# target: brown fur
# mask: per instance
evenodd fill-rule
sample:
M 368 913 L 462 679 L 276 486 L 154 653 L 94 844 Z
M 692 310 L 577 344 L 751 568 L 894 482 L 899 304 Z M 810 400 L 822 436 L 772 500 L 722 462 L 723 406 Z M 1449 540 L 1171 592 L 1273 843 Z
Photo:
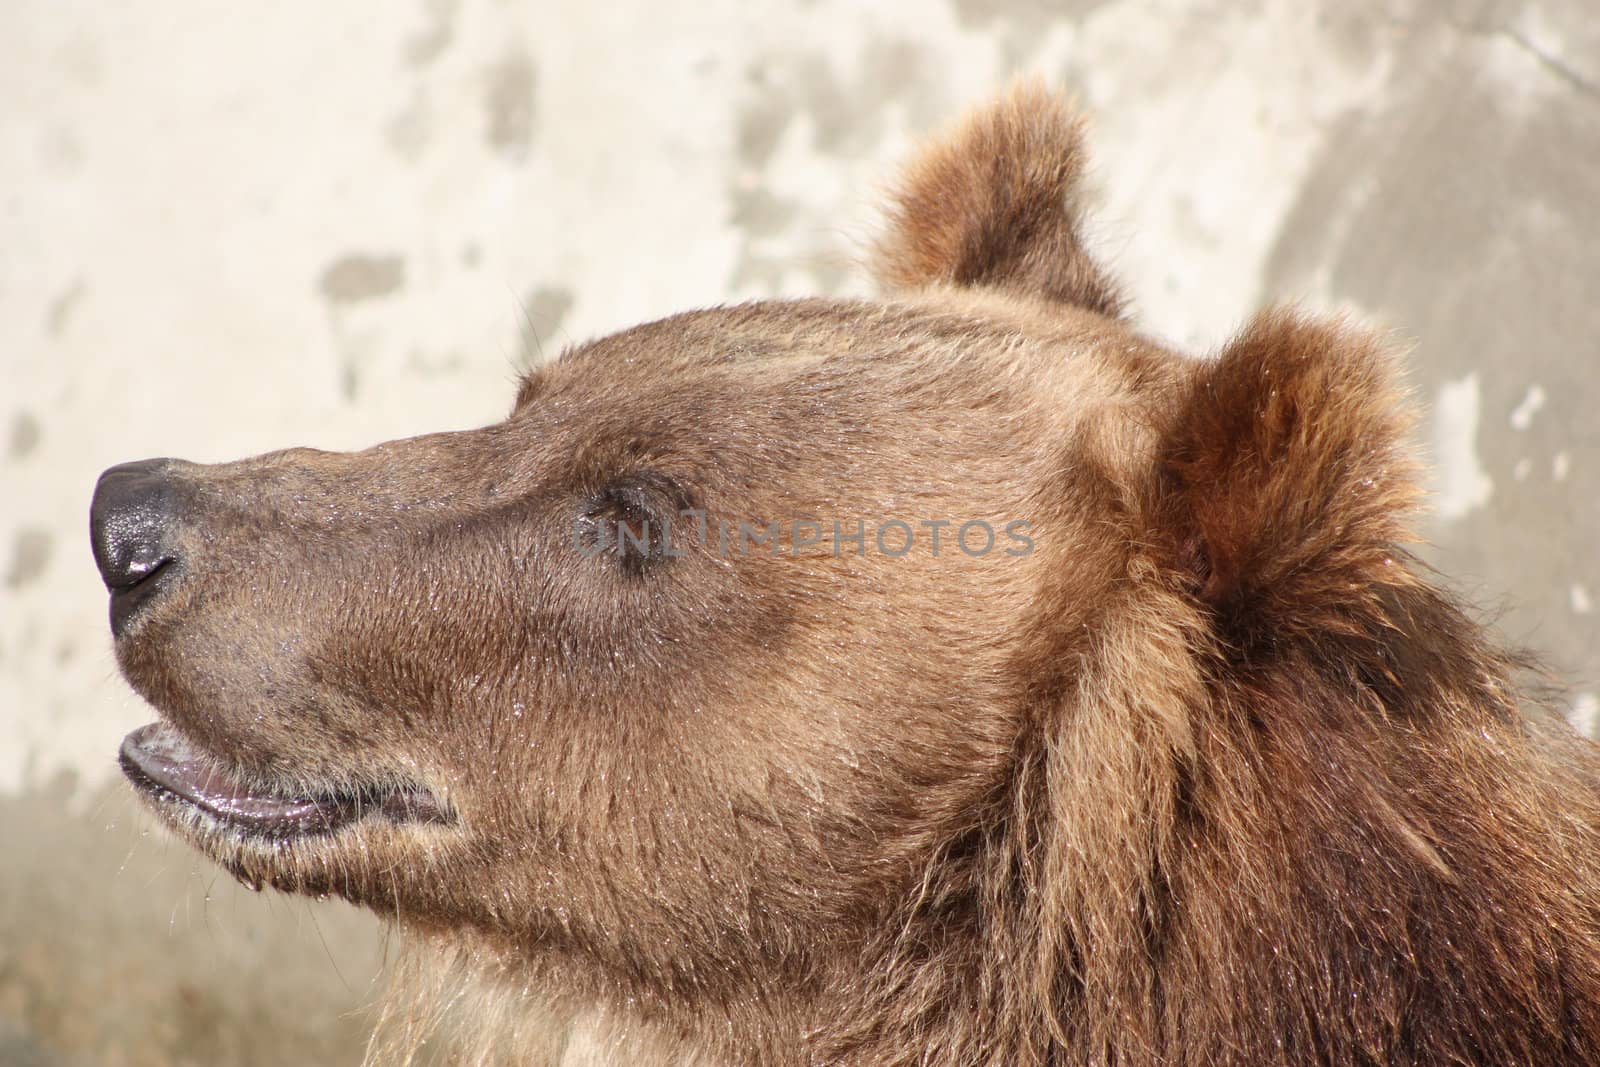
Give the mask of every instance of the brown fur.
M 787 1064 L 1412 1064 L 1600 1062 L 1600 760 L 1589 743 L 1520 710 L 1515 662 L 1429 582 L 1401 548 L 1416 494 L 1394 361 L 1381 337 L 1286 310 L 1264 313 L 1209 362 L 1189 361 L 1133 331 L 1081 241 L 1075 194 L 1084 159 L 1078 123 L 1055 97 L 1023 86 L 911 166 L 875 264 L 887 302 L 770 302 L 684 314 L 584 345 L 529 377 L 504 423 L 345 454 L 286 452 L 216 467 L 175 466 L 185 502 L 181 574 L 117 644 L 128 679 L 239 783 L 276 795 L 403 782 L 426 786 L 452 816 L 447 826 L 369 818 L 331 834 L 264 843 L 158 799 L 173 824 L 242 879 L 295 892 L 340 894 L 412 929 L 489 992 L 468 1007 L 485 1058 Z M 1036 550 L 1019 555 L 717 555 L 679 536 L 683 557 L 584 556 L 571 541 L 573 524 L 616 517 L 634 529 L 679 506 L 737 518 L 1029 520 Z M 399 1012 L 399 1048 L 421 1041 L 425 1020 Z

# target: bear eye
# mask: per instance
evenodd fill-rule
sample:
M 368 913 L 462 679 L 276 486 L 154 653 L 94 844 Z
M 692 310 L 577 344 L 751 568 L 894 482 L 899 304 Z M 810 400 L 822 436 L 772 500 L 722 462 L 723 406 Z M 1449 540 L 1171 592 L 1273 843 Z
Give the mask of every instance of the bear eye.
M 693 499 L 676 480 L 657 472 L 647 471 L 616 477 L 591 497 L 583 509 L 578 531 L 578 547 L 585 556 L 612 559 L 626 575 L 637 577 L 683 554 L 673 543 L 685 541 L 679 530 L 692 521 L 683 514 L 694 508 Z

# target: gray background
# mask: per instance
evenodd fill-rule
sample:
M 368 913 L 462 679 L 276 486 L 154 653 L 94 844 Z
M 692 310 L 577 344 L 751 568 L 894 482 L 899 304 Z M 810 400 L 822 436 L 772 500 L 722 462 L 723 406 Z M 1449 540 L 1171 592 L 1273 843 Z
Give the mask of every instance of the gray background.
M 1355 3 L 948 0 L 568 4 L 519 0 L 124 4 L 6 0 L 0 14 L 0 648 L 0 1064 L 335 1064 L 356 1061 L 383 943 L 375 923 L 343 906 L 253 897 L 150 827 L 114 774 L 118 738 L 150 715 L 116 678 L 84 527 L 93 476 L 111 462 L 164 453 L 214 461 L 295 443 L 334 448 L 495 420 L 509 405 L 516 368 L 565 343 L 693 305 L 757 296 L 865 292 L 852 262 L 873 231 L 876 192 L 917 136 L 1025 70 L 1073 90 L 1094 113 L 1096 244 L 1129 283 L 1144 326 L 1201 351 L 1215 346 L 1261 301 L 1292 295 L 1315 308 L 1345 308 L 1415 339 L 1414 388 L 1429 412 L 1418 432 L 1433 465 L 1428 559 L 1575 683 L 1563 699 L 1577 726 L 1596 724 L 1600 397 L 1600 24 L 1589 0 Z

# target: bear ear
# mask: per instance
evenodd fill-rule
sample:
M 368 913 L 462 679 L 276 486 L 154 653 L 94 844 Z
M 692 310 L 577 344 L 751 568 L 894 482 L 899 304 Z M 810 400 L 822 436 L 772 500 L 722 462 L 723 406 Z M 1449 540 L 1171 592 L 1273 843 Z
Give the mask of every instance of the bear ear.
M 1316 320 L 1282 308 L 1261 314 L 1212 361 L 1198 368 L 1162 457 L 1170 508 L 1160 521 L 1175 537 L 1178 560 L 1234 640 L 1247 645 L 1254 629 L 1282 637 L 1297 628 L 1334 628 L 1384 587 L 1410 583 L 1396 544 L 1412 540 L 1405 523 L 1420 494 L 1406 443 L 1412 421 L 1399 380 L 1397 361 L 1380 337 L 1338 321 Z
M 905 170 L 888 213 L 889 229 L 873 250 L 873 276 L 888 290 L 912 290 L 935 284 L 994 288 L 1066 302 L 1115 317 L 1121 310 L 1121 300 L 1110 281 L 1084 251 L 1079 234 L 1078 185 L 1085 163 L 1081 120 L 1063 99 L 1034 81 L 1015 85 L 1004 97 L 967 117 L 951 134 L 928 145 Z

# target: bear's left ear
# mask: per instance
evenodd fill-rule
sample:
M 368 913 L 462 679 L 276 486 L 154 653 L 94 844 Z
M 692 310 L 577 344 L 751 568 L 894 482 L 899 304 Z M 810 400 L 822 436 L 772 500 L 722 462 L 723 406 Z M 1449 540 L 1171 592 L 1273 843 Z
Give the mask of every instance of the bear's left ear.
M 936 284 L 995 289 L 1072 304 L 1115 317 L 1122 303 L 1112 284 L 1084 250 L 1080 237 L 1078 190 L 1086 159 L 1080 120 L 1063 98 L 1032 82 L 1022 82 L 997 101 L 971 114 L 949 135 L 928 145 L 906 169 L 889 212 L 889 228 L 874 249 L 872 273 L 887 290 L 913 290 Z
M 1166 502 L 1159 519 L 1182 567 L 1191 573 L 1199 596 L 1226 624 L 1234 640 L 1247 642 L 1255 629 L 1281 636 L 1298 627 L 1335 627 L 1344 610 L 1365 603 L 1381 586 L 1410 582 L 1395 546 L 1412 539 L 1404 522 L 1420 494 L 1406 443 L 1412 421 L 1399 380 L 1396 359 L 1381 337 L 1340 322 L 1311 319 L 1288 309 L 1262 313 L 1212 361 L 1198 368 L 1162 455 Z

